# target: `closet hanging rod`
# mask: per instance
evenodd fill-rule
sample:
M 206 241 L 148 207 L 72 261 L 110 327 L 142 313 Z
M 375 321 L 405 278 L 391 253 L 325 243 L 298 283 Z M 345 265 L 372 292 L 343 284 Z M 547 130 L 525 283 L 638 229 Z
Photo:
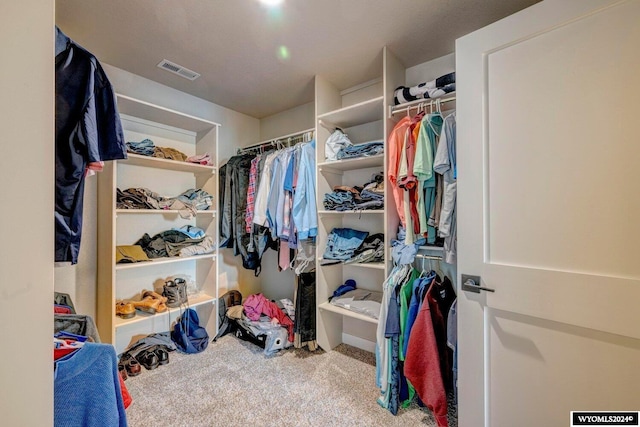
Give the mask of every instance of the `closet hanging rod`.
M 434 98 L 420 99 L 397 105 L 389 106 L 389 118 L 391 118 L 396 114 L 403 112 L 403 113 L 407 113 L 414 109 L 418 109 L 422 105 L 435 105 L 439 101 L 441 104 L 444 103 L 456 101 L 456 96 L 455 95 L 451 96 L 445 96 L 438 98 Z
M 422 254 L 416 254 L 415 257 L 418 258 L 424 259 L 439 260 L 443 260 L 443 257 L 437 256 L 428 255 Z
M 239 154 L 264 147 L 272 146 L 276 146 L 277 142 L 287 142 L 287 140 L 293 140 L 299 138 L 309 141 L 314 137 L 315 132 L 315 128 L 311 128 L 306 130 L 300 131 L 286 135 L 281 136 L 244 147 L 239 148 L 237 152 Z M 312 134 L 307 138 L 308 134 Z

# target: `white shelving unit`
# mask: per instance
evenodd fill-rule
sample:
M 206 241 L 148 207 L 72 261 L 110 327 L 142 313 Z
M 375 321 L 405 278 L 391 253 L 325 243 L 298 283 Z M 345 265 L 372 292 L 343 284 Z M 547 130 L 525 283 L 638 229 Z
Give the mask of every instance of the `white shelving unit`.
M 317 150 L 317 200 L 319 209 L 318 256 L 316 268 L 317 334 L 318 344 L 327 352 L 343 342 L 351 343 L 365 341 L 375 344 L 376 319 L 332 305 L 328 301 L 333 292 L 348 279 L 355 279 L 358 288 L 381 292 L 384 279 L 388 270 L 389 262 L 388 256 L 383 263 L 339 264 L 322 265 L 322 256 L 326 247 L 327 237 L 333 228 L 344 227 L 375 233 L 385 233 L 385 247 L 387 247 L 387 217 L 392 197 L 385 194 L 385 206 L 383 210 L 345 211 L 341 212 L 322 210 L 324 194 L 332 191 L 333 187 L 340 185 L 355 186 L 370 181 L 373 174 L 380 173 L 386 175 L 385 154 L 327 162 L 325 155 L 325 142 L 331 133 L 329 128 L 340 127 L 354 144 L 384 140 L 385 99 L 381 79 L 362 85 L 356 90 L 341 90 L 320 76 L 316 76 Z
M 211 336 L 215 335 L 217 326 L 216 303 L 218 296 L 218 249 L 213 253 L 188 257 L 157 258 L 147 262 L 124 264 L 115 264 L 115 246 L 135 244 L 146 232 L 151 236 L 166 230 L 188 224 L 198 226 L 218 242 L 217 211 L 218 194 L 217 175 L 217 151 L 219 124 L 214 122 L 117 93 L 118 105 L 127 141 L 138 141 L 149 138 L 158 146 L 175 148 L 188 155 L 207 153 L 211 155 L 214 167 L 133 154 L 129 154 L 127 159 L 107 163 L 98 180 L 98 292 L 97 323 L 102 341 L 113 343 L 120 354 L 131 342 L 151 333 L 168 331 L 180 312 L 179 308 L 170 309 L 166 312 L 148 316 L 137 312 L 133 318 L 121 319 L 115 315 L 115 302 L 121 300 L 138 300 L 143 289 L 161 291 L 167 276 L 184 276 L 194 283 L 189 296 L 189 305 L 198 311 L 200 320 Z M 132 187 L 144 187 L 165 196 L 177 195 L 190 188 L 203 189 L 213 196 L 214 202 L 210 209 L 197 211 L 195 217 L 184 219 L 177 210 L 130 209 L 116 209 L 116 188 L 125 189 Z

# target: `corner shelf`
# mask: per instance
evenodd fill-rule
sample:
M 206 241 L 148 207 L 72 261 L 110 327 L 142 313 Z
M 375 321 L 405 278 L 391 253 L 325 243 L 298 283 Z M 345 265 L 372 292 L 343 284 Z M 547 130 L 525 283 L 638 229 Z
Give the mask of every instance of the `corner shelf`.
M 118 93 L 116 93 L 117 103 L 119 113 L 145 120 L 166 125 L 196 133 L 208 130 L 220 125 L 212 121 L 181 112 L 132 97 Z
M 327 169 L 329 172 L 338 171 L 344 171 L 377 167 L 384 167 L 384 154 L 380 154 L 373 156 L 367 156 L 355 158 L 323 162 L 317 164 L 317 166 L 321 172 Z
M 347 128 L 384 119 L 383 101 L 384 97 L 380 96 L 369 100 L 352 105 L 329 112 L 317 116 L 317 119 L 331 125 L 343 128 Z
M 174 313 L 180 313 L 180 307 L 176 307 L 174 308 L 169 308 L 166 312 L 149 315 L 139 314 L 136 310 L 136 314 L 133 318 L 125 319 L 118 317 L 115 319 L 114 324 L 115 328 L 117 328 L 133 324 L 154 318 L 155 319 Z M 199 294 L 188 298 L 188 306 L 193 307 L 208 303 L 215 303 L 216 297 L 201 293 Z
M 331 312 L 342 316 L 359 320 L 363 321 L 377 325 L 379 320 L 368 316 L 352 311 L 334 305 L 329 302 L 325 302 L 320 304 L 319 304 L 318 308 L 321 310 Z
M 193 260 L 210 259 L 214 260 L 216 257 L 215 253 L 210 254 L 197 255 L 188 257 L 167 257 L 152 259 L 148 261 L 132 263 L 128 263 L 116 264 L 115 269 L 118 270 L 124 270 L 138 268 L 142 268 L 146 267 L 159 265 Z
M 128 153 L 128 157 L 129 158 L 117 161 L 120 163 L 131 165 L 147 167 L 158 169 L 169 170 L 184 172 L 188 172 L 196 174 L 215 174 L 216 168 L 212 166 L 209 166 L 192 163 L 154 157 L 146 156 L 133 153 Z

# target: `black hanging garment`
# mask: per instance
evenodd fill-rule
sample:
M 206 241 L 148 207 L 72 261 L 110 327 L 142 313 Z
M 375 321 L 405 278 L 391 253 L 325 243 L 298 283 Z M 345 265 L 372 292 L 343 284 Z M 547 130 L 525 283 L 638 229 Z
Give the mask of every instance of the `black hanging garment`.
M 126 146 L 112 86 L 96 58 L 90 53 L 72 41 L 56 27 L 55 66 L 55 261 L 77 263 L 82 229 L 82 219 L 85 172 L 89 163 L 127 158 Z

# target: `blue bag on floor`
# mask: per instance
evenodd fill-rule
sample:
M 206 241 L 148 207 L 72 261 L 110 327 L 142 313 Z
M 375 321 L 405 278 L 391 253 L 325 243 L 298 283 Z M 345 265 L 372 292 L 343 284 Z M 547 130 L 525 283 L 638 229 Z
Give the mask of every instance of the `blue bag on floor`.
M 207 348 L 209 339 L 207 331 L 199 325 L 199 319 L 196 311 L 188 307 L 177 320 L 171 333 L 171 338 L 175 343 L 179 351 L 191 354 L 201 352 Z

